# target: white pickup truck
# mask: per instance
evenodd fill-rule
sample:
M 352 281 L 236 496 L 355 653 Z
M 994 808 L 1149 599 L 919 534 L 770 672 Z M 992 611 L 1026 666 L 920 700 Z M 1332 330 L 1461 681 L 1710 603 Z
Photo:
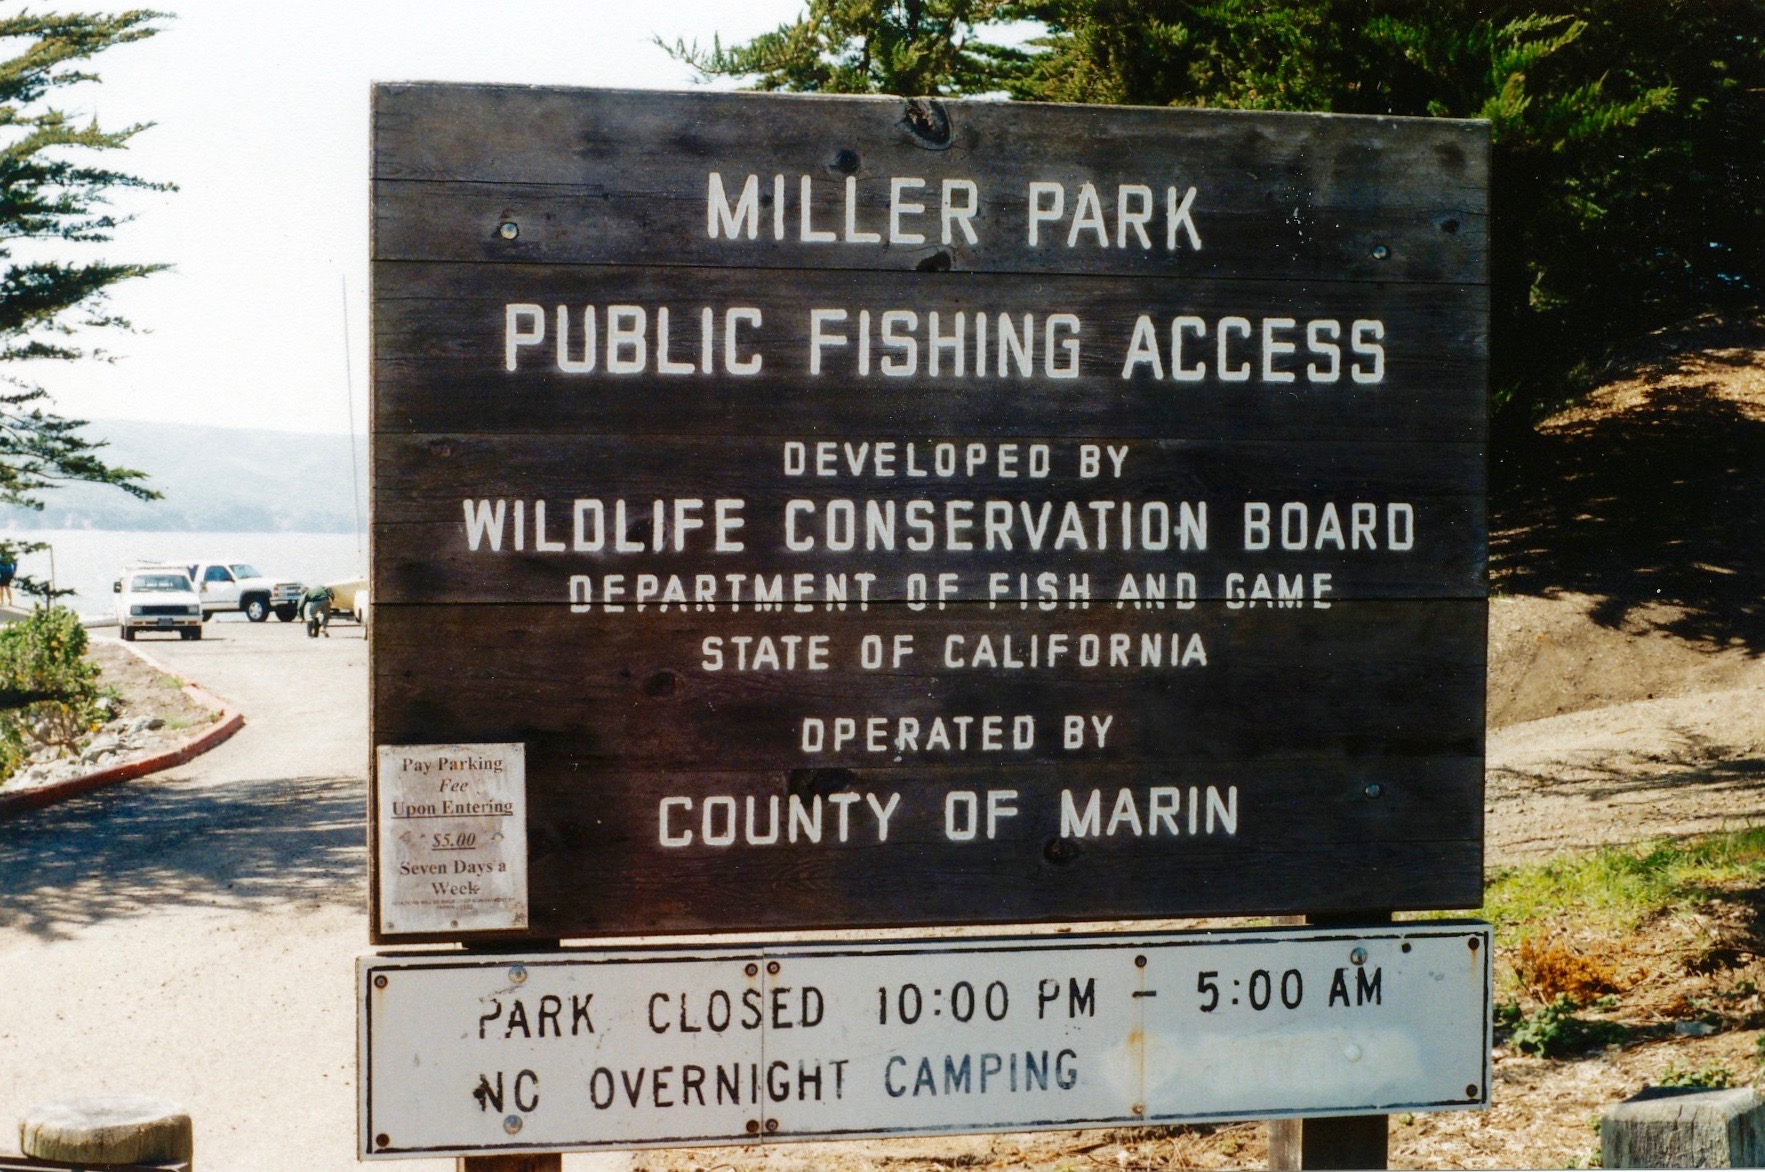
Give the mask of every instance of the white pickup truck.
M 178 634 L 183 640 L 202 639 L 203 612 L 198 597 L 182 566 L 136 568 L 127 571 L 112 585 L 116 595 L 115 610 L 122 640 L 133 641 L 140 631 L 161 631 Z
M 183 563 L 200 595 L 204 620 L 222 611 L 243 611 L 251 622 L 262 622 L 272 613 L 283 622 L 293 621 L 299 611 L 299 601 L 303 588 L 300 583 L 276 581 L 262 576 L 252 565 L 242 562 Z

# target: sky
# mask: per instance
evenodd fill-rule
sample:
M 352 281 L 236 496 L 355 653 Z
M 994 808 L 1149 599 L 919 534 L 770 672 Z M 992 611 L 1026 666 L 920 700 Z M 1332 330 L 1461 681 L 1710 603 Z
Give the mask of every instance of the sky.
M 164 194 L 127 193 L 117 206 L 136 215 L 99 254 L 116 261 L 169 263 L 174 269 L 116 287 L 111 306 L 144 332 L 98 337 L 117 360 L 34 364 L 28 375 L 49 389 L 58 413 L 85 419 L 125 418 L 309 432 L 363 431 L 368 397 L 369 98 L 372 81 L 429 80 L 680 89 L 695 85 L 691 71 L 654 46 L 651 37 L 742 40 L 799 15 L 803 0 L 332 0 L 173 0 L 152 5 L 173 15 L 155 38 L 103 52 L 89 63 L 102 81 L 56 92 L 55 101 L 112 129 L 143 121 L 156 124 L 103 162 L 148 179 L 177 183 L 180 191 Z M 346 297 L 349 366 L 344 365 Z

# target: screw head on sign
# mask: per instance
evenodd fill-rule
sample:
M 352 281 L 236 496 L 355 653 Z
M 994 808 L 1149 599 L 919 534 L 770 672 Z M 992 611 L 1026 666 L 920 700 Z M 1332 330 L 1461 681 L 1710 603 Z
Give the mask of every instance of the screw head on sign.
M 1378 783 L 1368 783 L 1364 788 L 1364 795 L 1370 799 L 1378 799 L 1382 794 L 1382 786 Z
M 767 1119 L 765 1123 L 765 1129 L 769 1134 L 777 1131 L 779 1125 L 777 1119 Z
M 1478 1097 L 1479 1091 L 1479 1087 L 1475 1084 L 1468 1084 L 1466 1088 L 1466 1097 L 1469 1099 L 1474 1099 Z
M 749 977 L 756 977 L 759 971 L 757 963 L 750 963 L 745 966 L 745 974 Z
M 388 981 L 387 977 L 382 974 L 374 977 L 373 983 L 376 988 L 383 989 L 387 987 Z
M 1389 249 L 1384 244 L 1376 244 L 1371 250 L 1372 257 L 1377 260 L 1383 260 L 1387 258 L 1389 254 Z
M 1139 1116 L 1144 1115 L 1145 1109 L 1143 1104 L 1133 1104 L 1131 1109 L 1132 1114 Z
M 1352 963 L 1357 966 L 1364 965 L 1368 957 L 1366 950 L 1363 947 L 1357 946 L 1351 950 L 1350 957 Z
M 384 1133 L 380 1133 L 375 1136 L 375 1143 L 377 1147 L 384 1148 L 390 1145 L 390 1139 L 388 1135 Z
M 771 975 L 776 975 L 780 972 L 781 967 L 778 961 L 772 961 L 767 964 L 767 972 Z
M 517 238 L 519 234 L 519 227 L 514 221 L 505 221 L 499 226 L 498 233 L 504 240 L 513 240 Z
M 521 1131 L 523 1125 L 523 1121 L 521 1117 L 517 1115 L 510 1115 L 504 1118 L 503 1124 L 504 1130 L 509 1134 L 513 1135 Z
M 748 1134 L 757 1134 L 761 1128 L 758 1120 L 751 1119 L 746 1121 L 745 1128 Z
M 1143 955 L 1136 955 L 1134 961 L 1136 967 L 1145 968 L 1148 962 L 1146 956 L 1142 954 Z
M 1480 945 L 1479 939 L 1475 937 L 1472 937 L 1467 940 L 1468 948 L 1472 951 L 1477 951 Z
M 510 967 L 508 975 L 512 984 L 521 984 L 526 981 L 528 974 L 523 964 L 515 964 Z

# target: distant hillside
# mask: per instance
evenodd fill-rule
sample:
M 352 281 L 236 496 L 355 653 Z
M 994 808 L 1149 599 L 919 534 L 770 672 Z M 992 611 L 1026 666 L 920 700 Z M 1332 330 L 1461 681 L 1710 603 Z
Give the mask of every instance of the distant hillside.
M 108 441 L 107 462 L 143 470 L 164 499 L 143 503 L 109 486 L 72 485 L 45 492 L 43 512 L 0 507 L 0 527 L 172 531 L 268 531 L 353 532 L 356 514 L 351 504 L 350 443 L 349 436 L 237 429 L 119 420 L 94 420 L 84 434 Z M 361 518 L 366 519 L 366 441 L 358 436 L 358 481 L 362 494 Z

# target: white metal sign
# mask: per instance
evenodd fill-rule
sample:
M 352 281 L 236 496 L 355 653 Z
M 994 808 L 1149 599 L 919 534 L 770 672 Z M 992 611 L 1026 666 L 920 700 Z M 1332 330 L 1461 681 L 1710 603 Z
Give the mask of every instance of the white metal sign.
M 1490 927 L 1442 921 L 1363 929 L 1292 928 L 1218 932 L 565 951 L 484 958 L 458 954 L 365 956 L 360 961 L 361 1154 L 376 1157 L 690 1145 L 1486 1107 L 1490 1048 Z
M 382 745 L 378 747 L 379 910 L 381 932 L 425 933 L 526 928 L 528 921 L 525 760 L 523 744 Z

